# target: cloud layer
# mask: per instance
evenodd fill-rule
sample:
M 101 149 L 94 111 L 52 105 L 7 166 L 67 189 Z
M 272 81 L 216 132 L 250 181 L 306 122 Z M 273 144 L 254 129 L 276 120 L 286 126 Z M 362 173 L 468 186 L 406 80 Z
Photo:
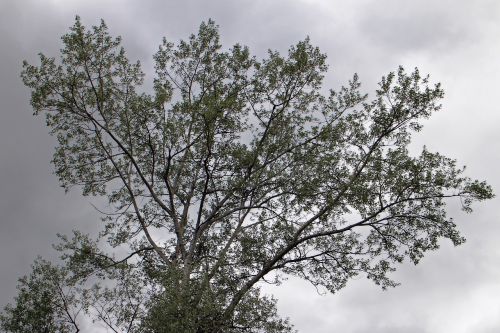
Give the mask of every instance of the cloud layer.
M 248 45 L 259 56 L 269 48 L 286 52 L 288 46 L 308 35 L 328 56 L 331 70 L 325 84 L 337 88 L 358 71 L 367 93 L 374 88 L 380 76 L 402 64 L 410 68 L 418 66 L 434 80 L 442 82 L 446 92 L 443 111 L 425 123 L 427 128 L 415 138 L 414 149 L 423 145 L 454 157 L 468 166 L 469 174 L 487 180 L 496 190 L 500 188 L 498 169 L 500 162 L 500 114 L 497 99 L 500 76 L 500 2 L 491 0 L 473 1 L 412 1 L 383 0 L 375 1 L 265 0 L 163 1 L 42 1 L 5 1 L 0 4 L 0 23 L 2 54 L 0 65 L 0 294 L 1 307 L 14 297 L 17 277 L 28 272 L 30 263 L 39 254 L 49 258 L 55 256 L 49 245 L 56 241 L 55 233 L 67 233 L 74 228 L 95 229 L 98 219 L 87 198 L 81 198 L 76 190 L 65 196 L 49 166 L 54 141 L 46 134 L 42 119 L 31 117 L 28 92 L 18 78 L 22 59 L 35 61 L 38 51 L 55 56 L 61 46 L 59 38 L 72 23 L 76 14 L 81 16 L 85 24 L 95 24 L 104 17 L 113 34 L 122 35 L 130 58 L 142 60 L 147 72 L 151 70 L 151 57 L 163 36 L 175 41 L 195 31 L 202 20 L 213 18 L 220 25 L 223 43 L 228 46 L 237 42 Z M 318 296 L 312 286 L 293 279 L 278 288 L 265 289 L 278 295 L 281 312 L 291 318 L 301 332 L 381 332 L 387 333 L 464 332 L 491 333 L 500 330 L 500 268 L 500 247 L 499 198 L 478 207 L 474 215 L 465 215 L 453 206 L 449 208 L 469 242 L 457 249 L 445 243 L 439 252 L 430 254 L 416 268 L 405 263 L 395 275 L 401 286 L 384 292 L 363 279 L 353 281 L 337 295 Z

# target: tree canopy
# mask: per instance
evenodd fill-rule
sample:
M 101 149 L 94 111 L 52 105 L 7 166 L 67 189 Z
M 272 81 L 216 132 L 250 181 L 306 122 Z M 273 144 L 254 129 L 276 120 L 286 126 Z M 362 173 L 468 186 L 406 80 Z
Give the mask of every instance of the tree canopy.
M 79 18 L 62 39 L 64 45 L 58 60 L 40 54 L 40 65 L 23 64 L 22 79 L 31 90 L 31 102 L 36 114 L 44 114 L 51 134 L 58 138 L 52 163 L 62 186 L 67 190 L 76 186 L 85 195 L 105 197 L 107 204 L 102 210 L 103 228 L 97 240 L 76 230 L 72 236 L 60 235 L 61 263 L 53 264 L 37 259 L 32 275 L 22 279 L 15 305 L 6 307 L 0 323 L 7 332 L 79 332 L 83 315 L 116 332 L 293 332 L 293 326 L 277 314 L 275 300 L 259 291 L 261 283 L 278 284 L 289 276 L 297 276 L 333 293 L 344 287 L 351 278 L 362 274 L 384 288 L 397 285 L 389 275 L 405 258 L 417 264 L 427 251 L 438 249 L 440 239 L 448 239 L 456 246 L 464 241 L 452 219 L 446 215 L 446 202 L 458 199 L 464 211 L 471 212 L 471 203 L 494 197 L 488 184 L 468 178 L 454 160 L 423 148 L 419 154 L 409 153 L 410 136 L 422 128 L 422 121 L 439 109 L 444 90 L 417 70 L 407 73 L 402 67 L 382 78 L 372 98 L 362 92 L 357 74 L 339 91 L 325 90 L 321 84 L 327 71 L 326 56 L 306 38 L 290 48 L 286 56 L 271 50 L 263 60 L 252 56 L 248 48 L 237 44 L 227 50 L 220 45 L 218 28 L 212 20 L 201 24 L 198 33 L 176 44 L 164 39 L 154 57 L 155 69 L 153 91 L 146 92 L 141 65 L 129 61 L 119 39 L 109 35 L 105 23 L 86 29 Z

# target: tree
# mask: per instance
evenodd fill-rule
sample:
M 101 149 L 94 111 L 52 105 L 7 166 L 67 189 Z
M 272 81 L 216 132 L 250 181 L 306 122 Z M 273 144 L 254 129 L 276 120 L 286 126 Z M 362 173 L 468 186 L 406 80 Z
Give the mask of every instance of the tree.
M 155 57 L 154 92 L 141 92 L 144 76 L 139 63 L 130 63 L 118 39 L 110 37 L 104 22 L 87 30 L 78 18 L 68 34 L 64 35 L 60 61 L 40 55 L 41 65 L 24 64 L 22 79 L 32 92 L 31 102 L 36 114 L 45 113 L 48 126 L 58 142 L 52 163 L 64 189 L 77 186 L 87 195 L 105 197 L 109 205 L 103 216 L 104 227 L 97 241 L 77 231 L 72 237 L 61 236 L 60 250 L 65 287 L 73 293 L 70 311 L 77 308 L 116 332 L 292 332 L 292 326 L 276 314 L 275 300 L 258 292 L 260 283 L 279 283 L 288 276 L 298 276 L 333 293 L 344 287 L 350 278 L 362 274 L 384 288 L 397 285 L 389 275 L 405 258 L 417 264 L 426 251 L 438 249 L 440 239 L 449 239 L 455 246 L 465 241 L 445 209 L 447 200 L 459 199 L 465 212 L 471 212 L 471 203 L 494 197 L 489 185 L 466 177 L 456 161 L 423 148 L 420 154 L 412 155 L 407 148 L 412 134 L 422 128 L 421 121 L 439 109 L 443 92 L 439 84 L 433 85 L 415 69 L 411 74 L 402 69 L 383 77 L 373 99 L 362 93 L 357 75 L 338 91 L 323 92 L 322 79 L 327 70 L 326 57 L 306 39 L 289 48 L 287 57 L 271 50 L 263 61 L 251 56 L 248 48 L 237 44 L 227 51 L 220 46 L 218 29 L 212 20 L 201 24 L 198 33 L 175 45 L 164 39 Z M 17 332 L 10 323 L 24 319 L 9 307 L 1 322 L 6 331 Z M 21 290 L 17 306 L 22 306 L 25 292 Z M 52 326 L 47 332 L 64 332 Z M 59 299 L 55 292 L 48 296 Z
M 75 320 L 77 315 L 78 309 L 75 313 L 73 306 L 75 303 L 75 296 L 71 289 L 67 288 L 65 282 L 67 275 L 67 271 L 58 268 L 43 259 L 38 258 L 32 267 L 32 272 L 29 277 L 26 276 L 20 279 L 18 287 L 19 293 L 16 299 L 17 303 L 15 307 L 8 305 L 5 309 L 5 314 L 0 316 L 2 322 L 2 326 L 7 332 L 20 333 L 31 332 L 36 333 L 59 332 L 63 333 L 70 332 L 79 332 L 78 326 Z

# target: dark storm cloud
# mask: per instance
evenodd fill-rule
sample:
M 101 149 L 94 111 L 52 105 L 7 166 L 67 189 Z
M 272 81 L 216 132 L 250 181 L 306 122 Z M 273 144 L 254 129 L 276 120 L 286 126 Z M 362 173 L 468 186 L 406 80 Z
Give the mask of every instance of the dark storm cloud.
M 0 43 L 1 47 L 0 79 L 0 307 L 15 295 L 16 278 L 29 270 L 29 265 L 37 254 L 54 257 L 49 245 L 56 241 L 55 232 L 67 233 L 74 228 L 96 231 L 98 219 L 87 198 L 81 198 L 77 189 L 66 196 L 60 188 L 49 164 L 54 142 L 46 133 L 41 117 L 34 118 L 28 102 L 28 91 L 18 79 L 22 58 L 34 63 L 39 50 L 53 57 L 61 46 L 59 38 L 73 22 L 75 14 L 79 14 L 86 25 L 98 24 L 100 17 L 105 19 L 113 35 L 122 35 L 129 58 L 141 60 L 148 75 L 152 69 L 152 56 L 163 36 L 175 41 L 195 31 L 202 20 L 213 19 L 220 25 L 223 43 L 227 47 L 237 42 L 248 45 L 254 53 L 263 56 L 268 48 L 277 49 L 284 53 L 289 46 L 308 35 L 327 55 L 332 68 L 326 78 L 327 86 L 339 86 L 358 71 L 366 90 L 372 90 L 380 76 L 402 64 L 408 67 L 419 66 L 435 80 L 443 82 L 446 92 L 443 111 L 426 122 L 426 129 L 416 137 L 415 150 L 424 144 L 469 166 L 468 174 L 488 180 L 498 191 L 500 184 L 498 169 L 500 162 L 499 111 L 495 104 L 500 76 L 500 48 L 497 43 L 500 32 L 500 6 L 497 1 L 398 1 L 394 0 L 372 1 L 284 1 L 245 0 L 183 1 L 32 1 L 0 1 Z M 460 333 L 472 332 L 487 333 L 497 332 L 500 326 L 500 267 L 500 247 L 499 200 L 477 206 L 477 212 L 472 215 L 463 214 L 456 203 L 449 209 L 469 242 L 457 249 L 445 243 L 440 250 L 427 256 L 419 266 L 403 264 L 395 275 L 401 286 L 384 292 L 364 279 L 355 280 L 336 295 L 318 296 L 313 287 L 293 279 L 278 288 L 265 288 L 276 293 L 282 314 L 289 315 L 301 332 Z
M 16 279 L 27 272 L 35 256 L 54 257 L 50 244 L 56 242 L 56 232 L 67 233 L 72 229 L 87 224 L 86 219 L 95 215 L 86 202 L 76 195 L 65 196 L 62 189 L 58 187 L 56 178 L 52 173 L 49 163 L 52 154 L 53 140 L 48 136 L 41 117 L 34 118 L 29 103 L 29 92 L 23 85 L 19 76 L 23 59 L 36 60 L 36 53 L 40 51 L 55 51 L 59 48 L 58 37 L 64 27 L 57 13 L 49 10 L 39 2 L 13 2 L 4 1 L 0 10 L 0 23 L 2 54 L 0 65 L 0 245 L 0 303 L 4 306 L 15 294 Z
M 474 13 L 464 11 L 473 6 L 455 6 L 449 1 L 441 1 L 429 6 L 425 6 L 418 2 L 403 2 L 391 0 L 384 2 L 383 6 L 376 2 L 372 2 L 360 16 L 359 27 L 361 33 L 366 34 L 366 39 L 371 41 L 371 47 L 381 48 L 385 52 L 396 51 L 413 52 L 435 50 L 443 51 L 448 47 L 454 48 L 471 42 L 474 38 L 474 31 L 469 28 L 474 28 L 477 23 L 477 17 L 471 17 Z
M 426 330 L 413 322 L 405 325 L 399 325 L 401 324 L 393 325 L 390 324 L 386 326 L 383 324 L 376 326 L 370 326 L 369 331 L 371 333 L 425 333 L 430 332 Z M 368 328 L 363 328 L 359 330 L 354 330 L 353 333 L 366 333 Z
M 447 0 L 428 6 L 419 6 L 418 3 L 410 3 L 403 11 L 402 15 L 404 19 L 399 21 L 400 25 L 396 26 L 389 24 L 386 25 L 400 31 L 399 36 L 386 30 L 382 35 L 386 38 L 394 37 L 400 43 L 404 45 L 404 48 L 410 51 L 424 48 L 431 49 L 435 52 L 448 52 L 459 47 L 468 47 L 473 46 L 483 37 L 484 33 L 490 29 L 492 24 L 496 24 L 498 7 L 498 3 L 492 0 L 482 1 L 479 3 L 467 2 L 463 2 L 459 4 L 455 1 Z M 395 6 L 389 5 L 390 10 L 395 16 L 399 16 Z M 415 40 L 414 44 L 408 44 L 407 40 Z M 407 34 L 410 34 L 410 38 L 406 38 Z M 392 0 L 392 5 L 397 4 Z M 371 31 L 377 32 L 377 28 Z

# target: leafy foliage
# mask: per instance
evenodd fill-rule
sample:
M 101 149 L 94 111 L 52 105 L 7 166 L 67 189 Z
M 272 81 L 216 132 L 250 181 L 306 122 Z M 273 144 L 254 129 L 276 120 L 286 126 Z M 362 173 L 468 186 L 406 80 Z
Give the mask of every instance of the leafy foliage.
M 273 50 L 262 61 L 251 56 L 248 48 L 237 44 L 226 51 L 220 44 L 218 29 L 212 20 L 201 24 L 198 34 L 176 45 L 164 39 L 155 57 L 154 93 L 140 92 L 144 77 L 139 63 L 130 63 L 118 39 L 110 37 L 104 22 L 87 30 L 78 18 L 68 34 L 64 36 L 60 62 L 42 55 L 39 67 L 25 63 L 21 78 L 32 91 L 31 102 L 36 114 L 44 113 L 51 132 L 58 140 L 53 162 L 63 188 L 81 187 L 84 195 L 98 195 L 108 199 L 108 212 L 103 212 L 104 227 L 97 241 L 76 231 L 71 239 L 63 235 L 57 248 L 62 254 L 64 278 L 60 280 L 76 295 L 69 307 L 81 306 L 85 313 L 116 332 L 292 332 L 292 326 L 276 314 L 275 300 L 259 293 L 259 283 L 278 283 L 291 274 L 334 292 L 345 286 L 349 279 L 362 273 L 384 288 L 396 285 L 388 275 L 405 257 L 417 264 L 426 251 L 438 249 L 440 239 L 450 239 L 456 246 L 464 241 L 445 209 L 447 199 L 460 198 L 464 210 L 469 213 L 473 202 L 492 198 L 492 190 L 486 183 L 467 178 L 454 160 L 425 149 L 415 157 L 407 151 L 412 133 L 421 129 L 421 121 L 439 109 L 443 92 L 439 84 L 433 85 L 415 69 L 411 74 L 402 69 L 383 77 L 373 99 L 361 92 L 357 74 L 346 87 L 324 94 L 321 81 L 327 70 L 326 57 L 306 39 L 291 47 L 285 57 Z M 12 322 L 27 323 L 48 317 L 47 326 L 65 316 L 59 311 L 41 308 L 25 317 L 9 306 L 1 322 L 9 332 L 22 332 Z M 46 294 L 22 288 L 16 307 L 25 308 L 31 293 L 34 301 Z M 52 285 L 41 285 L 55 303 L 59 302 Z M 69 328 L 55 324 L 46 332 L 66 332 Z M 105 252 L 104 241 L 115 250 Z
M 31 274 L 20 279 L 18 287 L 19 292 L 16 298 L 16 307 L 9 305 L 5 308 L 5 313 L 0 316 L 1 326 L 6 332 L 19 333 L 31 332 L 36 333 L 59 332 L 64 333 L 78 331 L 75 319 L 77 314 L 71 306 L 76 305 L 75 296 L 68 288 L 66 279 L 67 271 L 54 266 L 45 260 L 38 258 L 33 265 Z

